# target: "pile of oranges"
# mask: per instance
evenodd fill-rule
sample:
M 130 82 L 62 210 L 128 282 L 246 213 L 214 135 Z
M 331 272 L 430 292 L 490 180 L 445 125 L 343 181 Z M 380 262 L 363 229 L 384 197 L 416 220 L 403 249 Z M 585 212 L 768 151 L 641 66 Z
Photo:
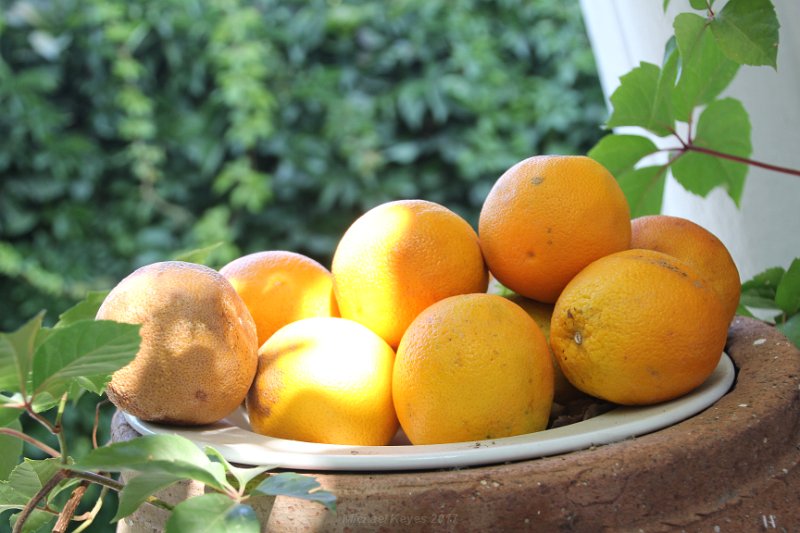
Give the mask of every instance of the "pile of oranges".
M 250 313 L 238 321 L 256 331 L 253 378 L 249 385 L 229 392 L 246 405 L 253 431 L 272 436 L 313 442 L 362 445 L 388 445 L 400 427 L 413 445 L 500 438 L 546 429 L 553 404 L 584 394 L 623 405 L 643 405 L 669 400 L 690 392 L 708 378 L 718 363 L 739 300 L 739 274 L 725 246 L 706 229 L 681 218 L 658 215 L 631 220 L 628 204 L 614 177 L 597 162 L 582 156 L 536 156 L 517 163 L 498 179 L 482 205 L 477 232 L 460 216 L 444 206 L 426 200 L 399 200 L 376 206 L 358 218 L 342 236 L 329 269 L 304 255 L 288 251 L 261 251 L 232 261 L 217 272 L 228 281 Z M 108 311 L 98 318 L 115 318 Z

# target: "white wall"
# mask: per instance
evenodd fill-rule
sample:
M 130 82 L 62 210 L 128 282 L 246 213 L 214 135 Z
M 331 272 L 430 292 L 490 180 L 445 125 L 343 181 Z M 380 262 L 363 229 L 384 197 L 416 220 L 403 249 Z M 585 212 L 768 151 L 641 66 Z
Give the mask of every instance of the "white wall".
M 662 212 L 691 219 L 715 233 L 729 248 L 744 280 L 771 266 L 788 266 L 792 259 L 800 256 L 800 177 L 750 167 L 739 209 L 722 189 L 716 189 L 705 199 L 686 191 L 670 177 L 667 182 Z M 749 113 L 752 126 L 753 159 L 800 170 L 800 0 L 773 0 L 781 26 L 777 73 L 770 67 L 741 66 L 737 76 L 724 94 L 740 99 Z M 662 0 L 581 0 L 584 17 L 595 55 L 604 92 L 607 98 L 618 85 L 618 79 L 643 60 L 660 65 L 666 40 L 672 35 L 672 21 L 678 13 L 691 10 L 687 0 L 672 0 L 666 15 L 662 9 Z M 661 142 L 659 146 L 675 146 L 673 141 Z M 714 8 L 721 9 L 725 2 L 717 1 Z

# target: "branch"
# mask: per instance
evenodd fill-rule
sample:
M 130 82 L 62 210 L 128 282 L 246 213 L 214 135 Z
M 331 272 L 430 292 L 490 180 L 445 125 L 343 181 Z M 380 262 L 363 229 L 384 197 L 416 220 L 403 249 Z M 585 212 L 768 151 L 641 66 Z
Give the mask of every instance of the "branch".
M 102 507 L 104 499 L 109 489 L 104 486 L 101 490 L 100 494 L 92 510 L 87 513 L 85 513 L 79 517 L 74 517 L 76 519 L 84 522 L 74 530 L 73 533 L 80 533 L 88 528 L 92 524 Z
M 780 166 L 762 162 L 729 154 L 712 149 L 706 148 L 692 144 L 685 146 L 685 150 L 689 151 L 693 151 L 737 162 L 762 168 L 773 171 L 779 172 L 796 176 L 800 176 L 800 170 Z
M 13 533 L 21 533 L 24 525 L 28 518 L 35 509 L 40 501 L 47 496 L 52 489 L 64 479 L 70 476 L 66 470 L 60 470 L 55 473 L 27 503 L 18 516 L 13 529 Z
M 75 488 L 66 504 L 64 506 L 52 530 L 53 533 L 66 533 L 69 524 L 88 487 L 89 483 L 88 481 L 84 480 Z
M 16 437 L 28 443 L 50 455 L 52 457 L 57 458 L 61 456 L 60 452 L 40 441 L 22 432 L 6 427 L 2 427 L 0 430 L 0 434 L 4 434 Z

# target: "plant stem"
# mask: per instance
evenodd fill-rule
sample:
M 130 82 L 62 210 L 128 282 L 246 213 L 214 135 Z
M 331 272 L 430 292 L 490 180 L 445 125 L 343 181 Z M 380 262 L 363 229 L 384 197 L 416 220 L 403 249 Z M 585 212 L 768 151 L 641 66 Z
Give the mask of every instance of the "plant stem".
M 25 403 L 25 409 L 29 416 L 38 422 L 43 426 L 51 433 L 55 434 L 56 430 L 52 423 L 42 416 L 34 411 L 31 397 L 31 401 Z
M 54 430 L 59 443 L 59 445 L 61 452 L 61 463 L 66 464 L 68 459 L 67 444 L 61 421 L 65 409 L 68 396 L 66 392 L 61 397 L 55 421 Z
M 95 409 L 95 417 L 92 432 L 92 440 L 93 448 L 97 448 L 98 446 L 97 436 L 100 419 L 100 411 L 101 407 L 109 402 L 109 400 L 105 399 L 96 404 Z
M 47 496 L 52 489 L 65 478 L 69 477 L 70 473 L 64 470 L 58 470 L 41 488 L 27 503 L 20 513 L 14 526 L 13 533 L 21 533 L 24 525 L 28 518 L 35 509 L 40 501 Z
M 103 486 L 99 496 L 93 508 L 88 513 L 84 513 L 80 518 L 75 518 L 83 521 L 83 523 L 74 530 L 73 533 L 80 533 L 90 526 L 101 509 L 103 504 L 104 499 L 109 489 L 108 487 Z
M 56 458 L 61 456 L 60 452 L 40 441 L 24 433 L 7 427 L 0 428 L 0 434 L 4 434 L 16 437 L 26 442 L 43 451 L 51 456 Z
M 53 533 L 66 533 L 69 524 L 88 487 L 89 483 L 88 481 L 84 480 L 75 488 L 66 504 L 64 506 L 52 530 Z
M 706 148 L 691 144 L 684 147 L 685 150 L 698 152 L 733 161 L 766 169 L 796 176 L 800 176 L 800 170 L 780 166 L 762 162 L 729 154 L 712 149 Z

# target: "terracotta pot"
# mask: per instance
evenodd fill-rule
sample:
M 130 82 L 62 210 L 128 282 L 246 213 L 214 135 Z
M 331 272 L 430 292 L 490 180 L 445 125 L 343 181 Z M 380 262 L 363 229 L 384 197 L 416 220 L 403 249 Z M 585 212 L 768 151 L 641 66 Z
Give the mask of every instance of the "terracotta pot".
M 323 486 L 338 496 L 338 510 L 335 515 L 317 504 L 284 497 L 277 498 L 268 519 L 268 531 L 487 531 L 491 530 L 570 531 L 638 530 L 649 531 L 685 530 L 720 531 L 800 531 L 800 351 L 772 327 L 751 319 L 737 317 L 730 328 L 727 350 L 738 370 L 735 387 L 707 410 L 677 425 L 637 438 L 563 455 L 513 463 L 454 470 L 393 473 L 313 473 Z M 113 421 L 113 441 L 126 440 L 138 436 L 119 415 Z M 118 529 L 127 532 L 144 523 L 138 514 Z M 197 483 L 185 483 L 181 491 L 203 490 Z M 160 526 L 151 522 L 149 532 Z

